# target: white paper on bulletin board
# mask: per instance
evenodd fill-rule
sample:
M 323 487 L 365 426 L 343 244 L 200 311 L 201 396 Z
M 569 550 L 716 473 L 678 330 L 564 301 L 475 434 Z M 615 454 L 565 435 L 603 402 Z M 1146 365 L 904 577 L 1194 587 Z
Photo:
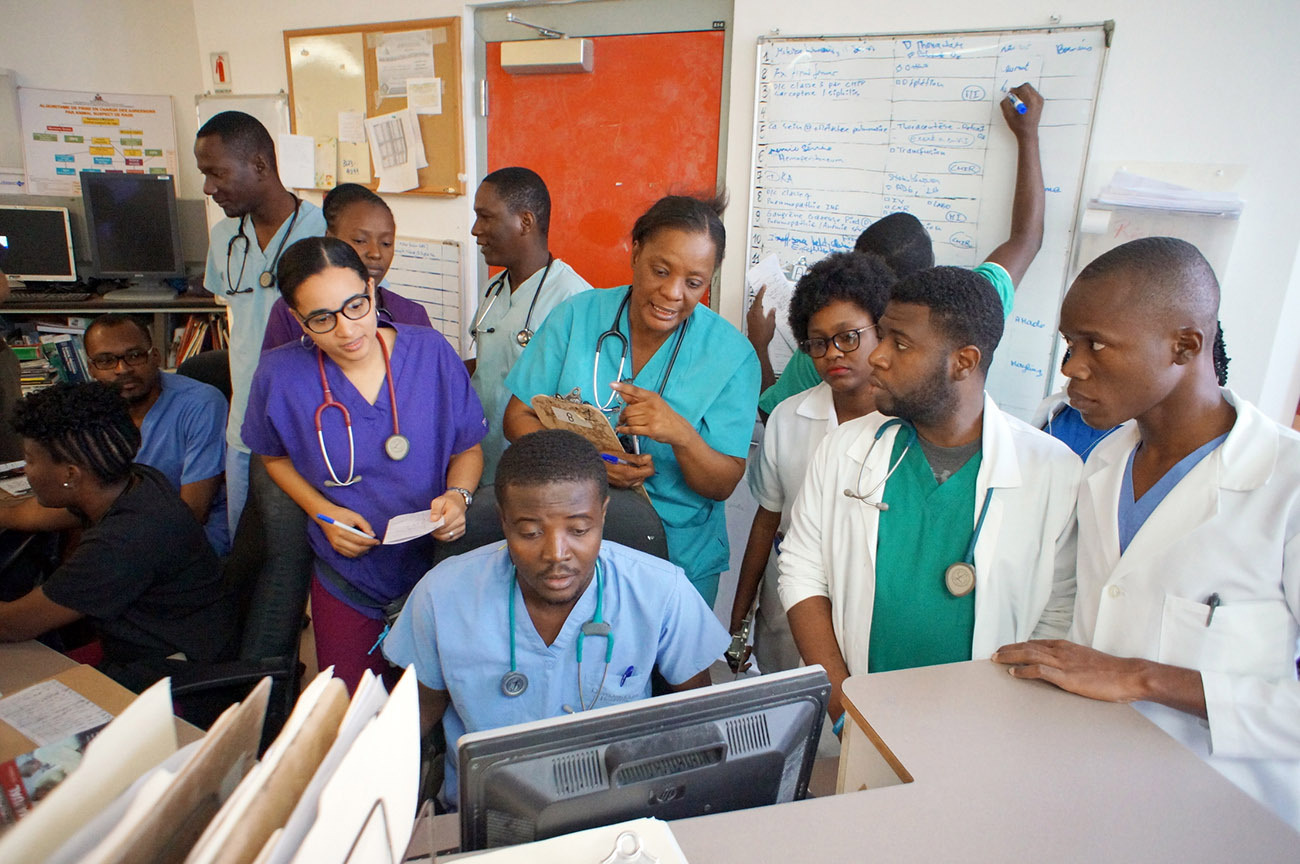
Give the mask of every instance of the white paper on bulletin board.
M 177 145 L 171 96 L 142 95 L 18 88 L 28 191 L 38 195 L 81 196 L 79 173 L 85 171 L 168 174 L 175 176 L 178 169 Z
M 360 124 L 365 115 L 364 42 L 360 33 L 293 37 L 289 42 L 288 53 L 294 93 L 294 130 L 296 134 L 312 136 L 319 144 L 326 139 L 337 139 L 337 165 L 333 180 L 369 184 L 372 180 L 370 154 Z M 318 176 L 323 173 L 318 163 Z

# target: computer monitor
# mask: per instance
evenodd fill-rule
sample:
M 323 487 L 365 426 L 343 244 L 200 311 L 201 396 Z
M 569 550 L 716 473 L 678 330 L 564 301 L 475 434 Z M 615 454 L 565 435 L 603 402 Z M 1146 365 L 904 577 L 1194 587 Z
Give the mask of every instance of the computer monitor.
M 465 735 L 459 739 L 461 849 L 469 851 L 534 841 L 575 831 L 647 816 L 668 820 L 799 800 L 805 796 L 831 688 L 822 666 L 812 666 L 576 714 Z
M 76 282 L 75 259 L 68 210 L 60 207 L 12 206 L 0 206 L 0 270 L 12 279 L 34 281 Z
M 184 275 L 184 266 L 174 182 L 170 175 L 137 174 L 81 171 L 80 178 L 94 275 L 104 279 L 166 278 Z

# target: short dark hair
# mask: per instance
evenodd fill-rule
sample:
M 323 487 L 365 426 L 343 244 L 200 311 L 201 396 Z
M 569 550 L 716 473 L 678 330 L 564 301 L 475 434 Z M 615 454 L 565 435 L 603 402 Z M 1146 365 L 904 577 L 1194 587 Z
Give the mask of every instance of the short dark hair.
M 921 271 L 901 280 L 894 287 L 890 302 L 917 304 L 928 307 L 934 324 L 950 338 L 955 347 L 973 345 L 981 351 L 979 370 L 986 374 L 1002 335 L 1004 327 L 1004 310 L 997 291 L 987 279 L 971 270 L 959 267 L 941 266 Z
M 531 212 L 536 219 L 540 234 L 544 238 L 548 236 L 551 212 L 551 198 L 546 184 L 538 174 L 530 169 L 518 166 L 512 166 L 496 170 L 484 177 L 482 183 L 491 185 L 504 202 L 511 213 L 516 214 L 526 211 Z
M 1147 237 L 1127 242 L 1106 252 L 1090 263 L 1081 271 L 1075 281 L 1080 282 L 1122 274 L 1131 275 L 1132 298 L 1147 312 L 1180 310 L 1198 323 L 1209 335 L 1209 327 L 1217 327 L 1220 287 L 1212 267 L 1199 250 L 1191 243 L 1174 237 Z
M 238 111 L 224 111 L 213 116 L 198 131 L 196 138 L 212 136 L 218 137 L 225 147 L 248 159 L 260 154 L 266 158 L 270 167 L 274 170 L 277 166 L 274 142 L 266 129 L 258 119 L 247 113 Z
M 931 238 L 919 219 L 907 212 L 896 212 L 879 219 L 860 234 L 856 242 L 854 251 L 874 253 L 882 257 L 900 279 L 934 266 L 935 260 Z
M 720 217 L 727 204 L 727 196 L 723 193 L 708 199 L 682 195 L 672 195 L 661 198 L 635 221 L 632 231 L 632 241 L 638 245 L 643 245 L 660 230 L 673 228 L 690 233 L 707 233 L 715 246 L 715 267 L 721 263 L 725 254 L 726 234 Z
M 1226 386 L 1228 379 L 1228 370 L 1231 360 L 1227 353 L 1222 328 L 1222 323 L 1218 322 L 1212 348 L 1212 356 L 1217 380 L 1220 386 Z
M 545 429 L 522 436 L 505 450 L 498 465 L 494 489 L 498 505 L 502 506 L 504 490 L 512 486 L 534 486 L 562 482 L 590 482 L 595 486 L 602 500 L 608 495 L 608 481 L 604 463 L 594 446 L 580 435 L 563 429 Z
M 83 345 L 93 333 L 106 328 L 128 325 L 132 325 L 144 336 L 144 345 L 152 347 L 152 334 L 149 328 L 139 317 L 125 313 L 109 312 L 98 315 L 89 325 L 83 335 Z
M 72 384 L 56 384 L 26 396 L 14 406 L 12 424 L 18 434 L 45 447 L 56 462 L 76 465 L 88 471 L 104 484 L 117 482 L 127 477 L 141 441 L 140 432 L 131 419 L 127 403 L 116 391 L 96 381 Z
M 894 273 L 879 256 L 854 252 L 833 254 L 813 264 L 799 281 L 792 298 L 789 310 L 789 323 L 796 340 L 802 342 L 808 338 L 808 327 L 811 316 L 834 301 L 843 300 L 853 304 L 869 314 L 873 323 L 877 322 L 889 299 L 892 287 L 897 280 Z
M 324 195 L 321 208 L 329 230 L 334 230 L 338 219 L 342 212 L 353 204 L 364 203 L 381 207 L 392 215 L 388 204 L 377 194 L 365 186 L 354 183 L 345 183 L 337 186 Z
M 289 246 L 280 257 L 277 268 L 277 286 L 287 305 L 295 309 L 296 290 L 309 278 L 331 268 L 352 269 L 364 283 L 369 281 L 370 273 L 354 249 L 342 239 L 326 236 L 315 236 L 302 239 Z

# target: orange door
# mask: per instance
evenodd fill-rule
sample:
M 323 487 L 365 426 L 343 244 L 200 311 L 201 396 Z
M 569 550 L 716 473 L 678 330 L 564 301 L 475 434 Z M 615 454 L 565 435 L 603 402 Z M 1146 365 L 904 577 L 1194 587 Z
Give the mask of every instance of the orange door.
M 516 164 L 533 169 L 546 181 L 552 197 L 550 249 L 596 287 L 612 287 L 630 282 L 630 233 L 633 222 L 654 201 L 666 194 L 712 193 L 716 190 L 724 40 L 722 31 L 707 31 L 594 37 L 594 72 L 514 75 L 501 70 L 500 43 L 487 43 L 488 116 L 487 121 L 488 171 Z

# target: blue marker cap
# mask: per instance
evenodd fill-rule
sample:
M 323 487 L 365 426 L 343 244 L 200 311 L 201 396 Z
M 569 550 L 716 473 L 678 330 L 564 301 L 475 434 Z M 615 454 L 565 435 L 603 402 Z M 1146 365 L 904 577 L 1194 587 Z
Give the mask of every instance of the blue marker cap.
M 1027 105 L 1013 93 L 1008 93 L 1007 98 L 1016 112 L 1020 114 L 1023 114 L 1027 113 Z

